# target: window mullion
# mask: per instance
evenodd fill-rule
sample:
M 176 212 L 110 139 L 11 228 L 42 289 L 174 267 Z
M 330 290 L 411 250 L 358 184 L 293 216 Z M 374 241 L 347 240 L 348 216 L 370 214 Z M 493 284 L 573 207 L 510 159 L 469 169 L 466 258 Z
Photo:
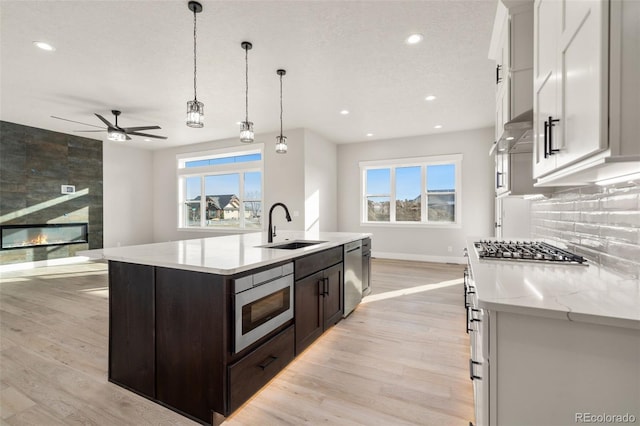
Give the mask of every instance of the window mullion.
M 205 182 L 205 176 L 201 175 L 200 178 L 201 189 L 200 212 L 200 227 L 205 227 L 206 213 L 206 205 Z
M 245 197 L 244 190 L 245 190 L 244 183 L 244 173 L 240 171 L 239 176 L 239 207 L 238 211 L 239 215 L 239 226 L 241 229 L 245 229 L 245 224 L 244 201 Z
M 426 172 L 427 166 L 425 165 L 421 165 L 421 222 L 427 222 L 427 186 L 426 182 L 427 176 Z
M 390 192 L 389 196 L 390 204 L 390 223 L 396 222 L 396 200 L 395 175 L 396 167 L 394 166 L 390 168 Z

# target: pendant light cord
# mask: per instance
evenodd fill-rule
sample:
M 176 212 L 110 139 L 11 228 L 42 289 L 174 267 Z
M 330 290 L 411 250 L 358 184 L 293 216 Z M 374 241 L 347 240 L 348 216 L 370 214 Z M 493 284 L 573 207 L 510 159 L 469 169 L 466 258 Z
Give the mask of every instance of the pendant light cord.
M 246 46 L 245 49 L 245 77 L 246 75 L 245 84 L 245 94 L 246 92 L 245 101 L 245 112 L 246 110 L 245 118 L 245 122 L 249 123 L 248 122 L 248 90 L 249 92 L 248 83 L 248 46 Z
M 194 73 L 194 100 L 197 101 L 197 93 L 196 89 L 197 85 L 197 71 L 196 50 L 197 39 L 196 34 L 196 10 L 195 6 L 193 10 L 194 20 Z
M 280 75 L 280 135 L 281 139 L 283 135 L 283 130 L 282 125 L 283 119 L 282 121 L 283 115 L 282 96 L 282 75 Z

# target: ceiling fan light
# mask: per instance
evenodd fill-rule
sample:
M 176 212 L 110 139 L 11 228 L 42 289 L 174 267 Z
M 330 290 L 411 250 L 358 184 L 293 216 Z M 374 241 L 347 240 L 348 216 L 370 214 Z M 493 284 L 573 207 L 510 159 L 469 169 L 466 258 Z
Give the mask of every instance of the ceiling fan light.
M 113 129 L 108 131 L 108 140 L 122 142 L 122 141 L 126 141 L 126 135 L 125 133 L 121 131 L 116 129 Z
M 243 121 L 242 123 L 241 121 L 240 132 L 240 141 L 244 143 L 252 143 L 254 142 L 254 138 L 253 123 L 248 121 Z
M 287 144 L 287 137 L 285 136 L 279 135 L 281 136 L 276 136 L 276 153 L 282 154 L 286 154 L 288 149 Z
M 187 106 L 187 117 L 186 122 L 187 126 L 195 128 L 202 128 L 204 124 L 203 122 L 204 110 L 204 104 L 196 100 L 188 101 Z

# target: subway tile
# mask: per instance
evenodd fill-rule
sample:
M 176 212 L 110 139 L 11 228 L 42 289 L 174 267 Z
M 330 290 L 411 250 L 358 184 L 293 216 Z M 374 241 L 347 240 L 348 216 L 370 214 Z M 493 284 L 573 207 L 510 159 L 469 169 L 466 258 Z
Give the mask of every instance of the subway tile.
M 631 261 L 640 262 L 640 245 L 624 243 L 621 243 L 613 241 L 609 241 L 607 245 L 607 254 L 627 260 Z
M 607 215 L 609 219 L 607 223 L 609 225 L 614 225 L 628 227 L 640 227 L 640 211 L 617 211 L 613 212 L 609 212 Z
M 581 223 L 583 222 L 577 222 L 575 226 L 575 230 L 577 233 L 590 235 L 599 236 L 601 232 L 601 225 L 593 224 Z
M 581 211 L 581 221 L 585 223 L 607 224 L 608 219 L 608 213 L 600 211 Z
M 627 227 L 605 226 L 600 226 L 599 231 L 600 237 L 610 240 L 633 244 L 640 245 L 640 228 Z
M 627 277 L 631 278 L 636 279 L 640 278 L 640 263 L 635 262 L 624 259 L 614 256 L 606 254 L 602 254 L 598 263 L 604 267 L 612 270 Z
M 625 194 L 615 195 L 605 197 L 601 199 L 601 208 L 604 210 L 639 210 L 640 193 L 626 193 Z

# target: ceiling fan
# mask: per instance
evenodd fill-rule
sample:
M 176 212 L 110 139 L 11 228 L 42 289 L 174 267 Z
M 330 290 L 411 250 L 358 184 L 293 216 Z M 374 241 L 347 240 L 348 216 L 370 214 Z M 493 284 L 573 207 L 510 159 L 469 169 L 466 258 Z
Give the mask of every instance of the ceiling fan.
M 139 132 L 145 130 L 162 129 L 158 126 L 149 126 L 127 127 L 125 128 L 118 126 L 118 117 L 122 112 L 118 110 L 113 110 L 111 111 L 115 118 L 115 124 L 111 123 L 99 114 L 95 113 L 95 115 L 108 127 L 104 128 L 86 123 L 76 121 L 54 116 L 50 117 L 57 119 L 99 128 L 102 130 L 76 130 L 76 132 L 98 132 L 107 131 L 109 140 L 116 141 L 132 140 L 129 135 L 145 137 L 146 138 L 167 139 L 167 137 L 143 133 Z

